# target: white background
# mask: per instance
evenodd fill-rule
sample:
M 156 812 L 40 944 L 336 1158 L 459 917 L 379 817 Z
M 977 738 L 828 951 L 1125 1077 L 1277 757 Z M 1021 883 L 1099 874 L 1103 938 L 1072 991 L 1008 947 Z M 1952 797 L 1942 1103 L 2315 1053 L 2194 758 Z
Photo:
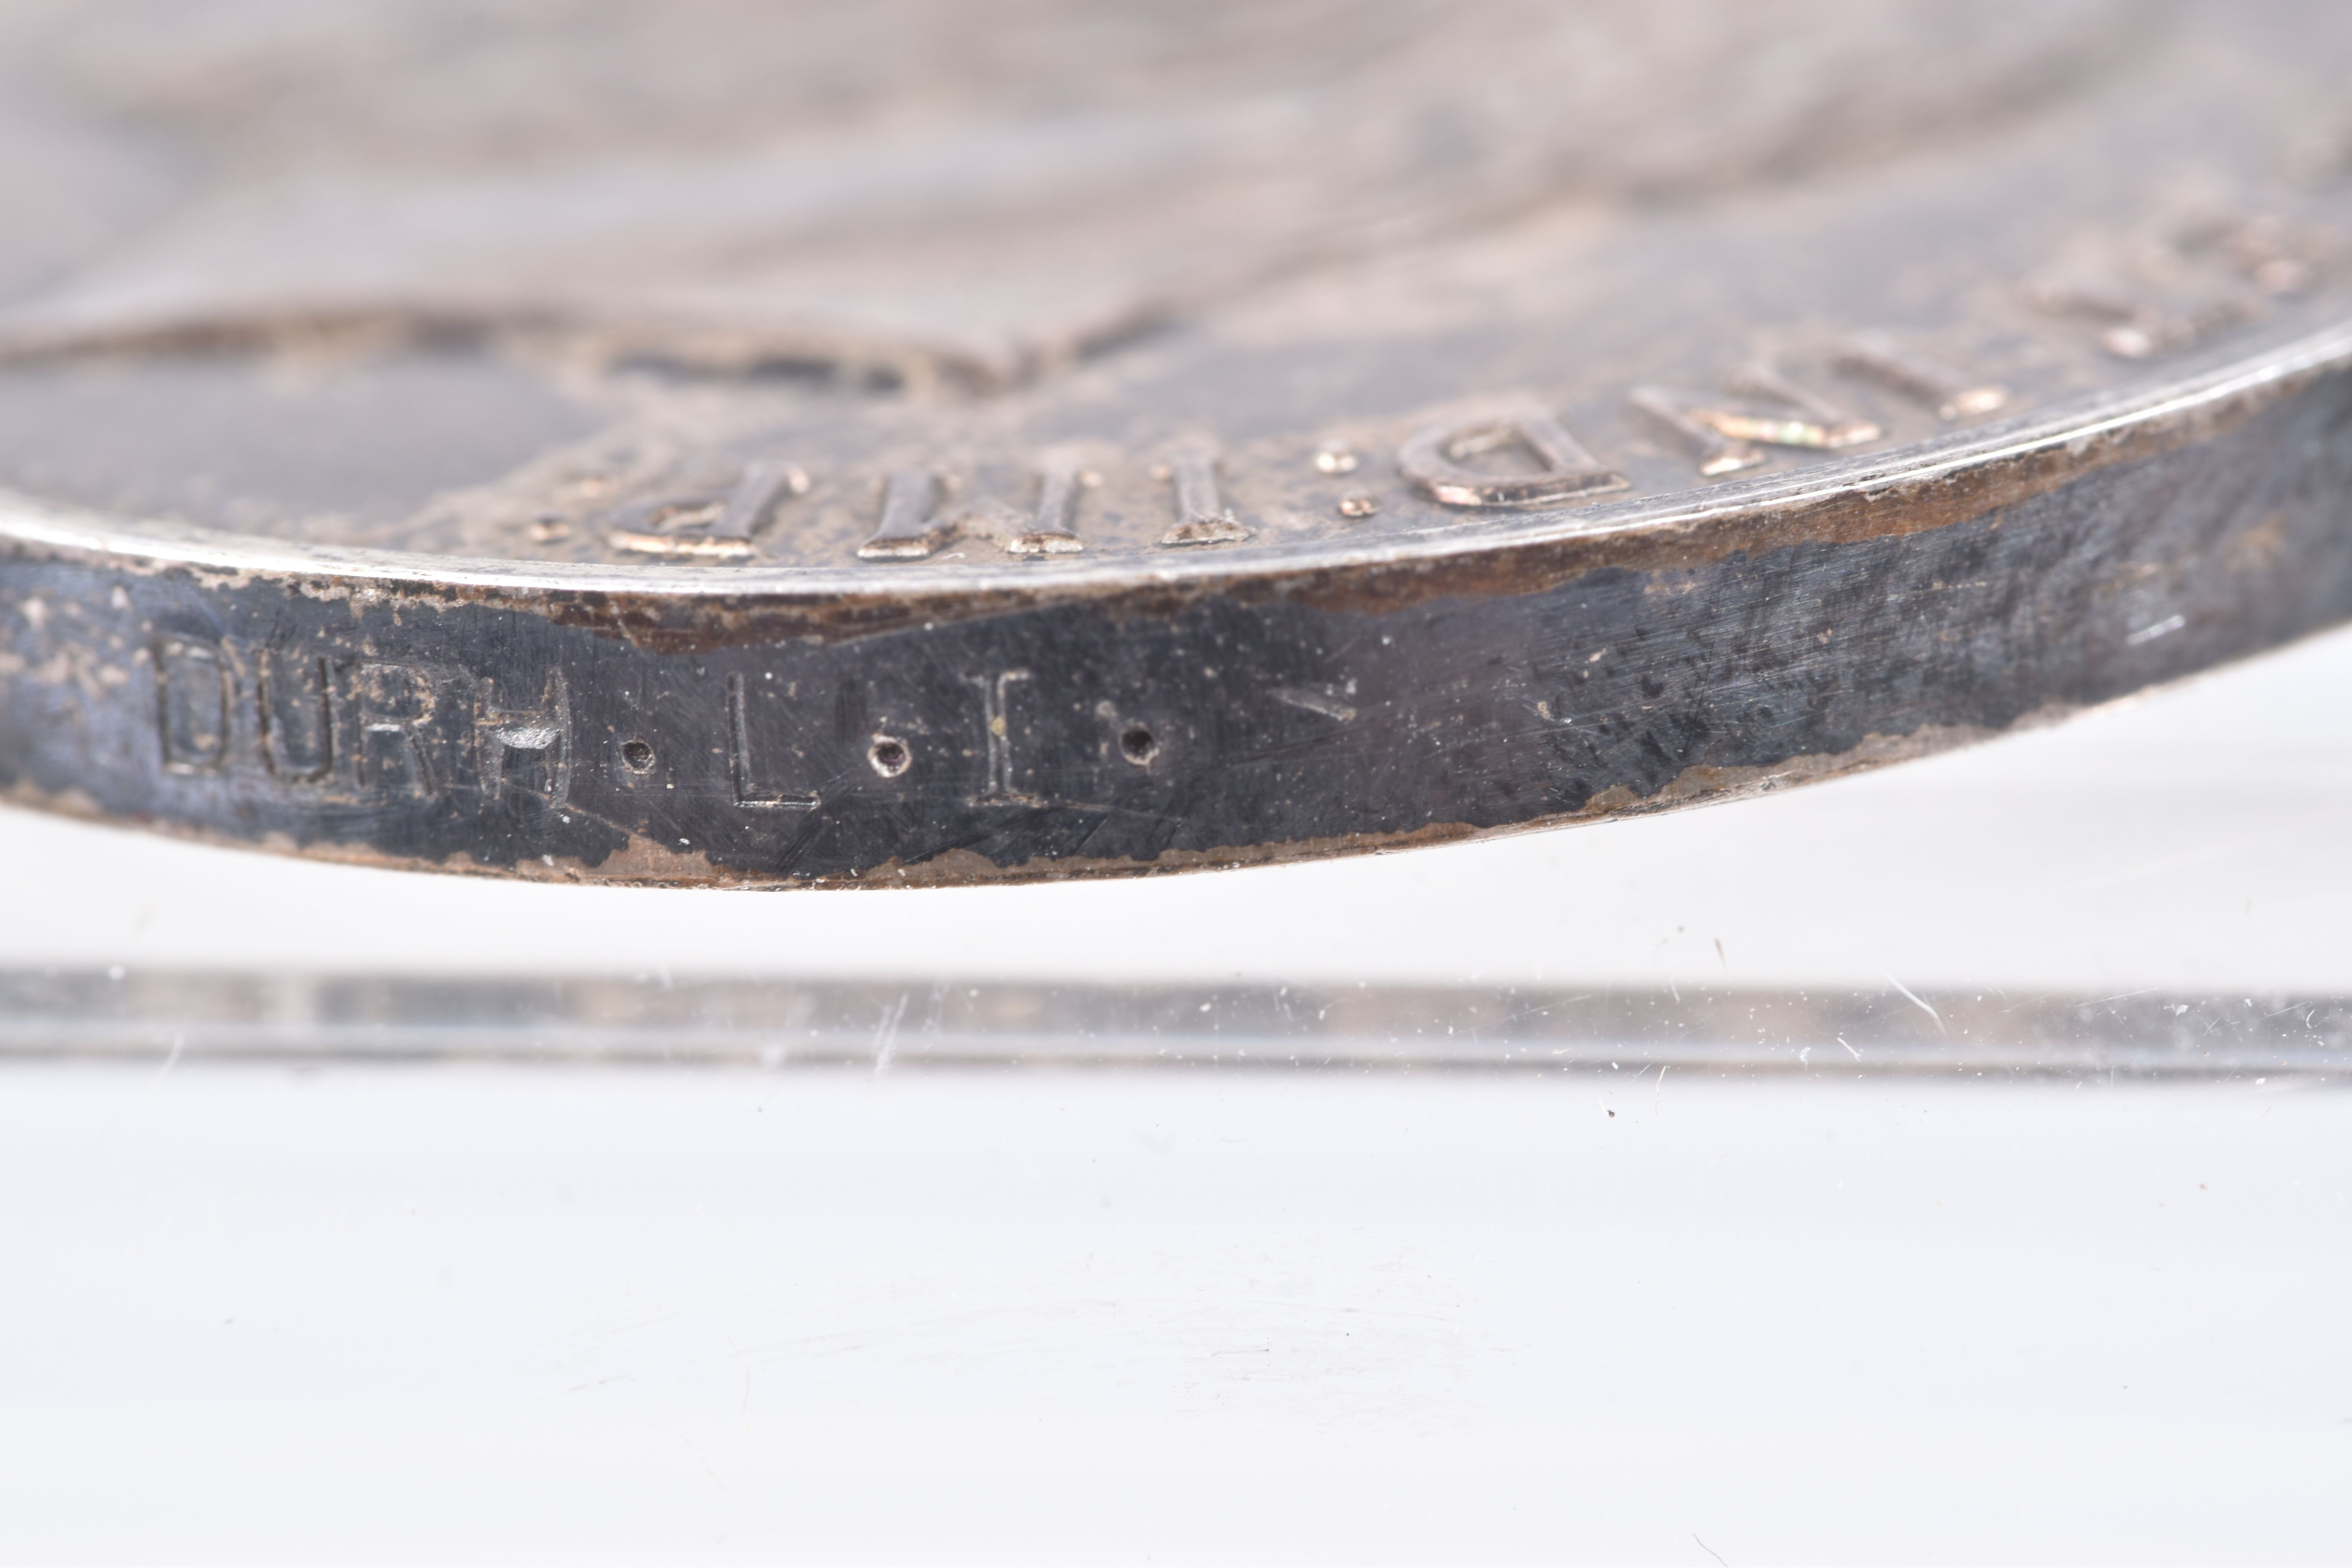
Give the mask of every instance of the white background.
M 167 1077 L 123 1067 L 0 1068 L 0 1550 L 18 1560 L 1621 1561 L 1726 1562 L 2338 1562 L 2352 1541 L 2350 1096 L 2332 1086 L 2038 1084 L 1172 1072 L 856 1076 L 803 1071 L 182 1068 Z

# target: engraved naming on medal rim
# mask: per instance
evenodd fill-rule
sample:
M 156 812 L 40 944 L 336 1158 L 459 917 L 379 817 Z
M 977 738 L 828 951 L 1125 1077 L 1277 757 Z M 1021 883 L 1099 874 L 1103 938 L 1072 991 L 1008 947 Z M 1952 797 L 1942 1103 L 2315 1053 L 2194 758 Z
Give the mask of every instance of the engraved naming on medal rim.
M 2352 620 L 2352 18 L 2322 7 L 2032 7 L 1995 29 L 1900 0 L 1859 21 L 1697 0 L 1697 9 L 1602 5 L 1307 27 L 1281 5 L 1074 29 L 955 6 L 945 53 L 855 52 L 824 16 L 752 17 L 687 110 L 499 75 L 474 32 L 450 31 L 402 79 L 505 84 L 420 143 L 343 68 L 270 23 L 294 68 L 170 122 L 122 115 L 207 52 L 166 17 L 136 86 L 28 103 L 27 169 L 80 189 L 61 147 L 161 148 L 157 206 L 94 238 L 28 220 L 0 244 L 0 485 L 28 499 L 0 508 L 0 791 L 26 803 L 363 863 L 665 884 L 835 885 L 1136 874 L 1403 847 L 1738 797 L 1990 737 Z M 332 123 L 283 165 L 263 157 L 292 80 Z M 632 47 L 669 51 L 717 24 L 682 12 Z M 42 79 L 113 79 L 98 56 Z M 328 215 L 300 192 L 357 193 Z

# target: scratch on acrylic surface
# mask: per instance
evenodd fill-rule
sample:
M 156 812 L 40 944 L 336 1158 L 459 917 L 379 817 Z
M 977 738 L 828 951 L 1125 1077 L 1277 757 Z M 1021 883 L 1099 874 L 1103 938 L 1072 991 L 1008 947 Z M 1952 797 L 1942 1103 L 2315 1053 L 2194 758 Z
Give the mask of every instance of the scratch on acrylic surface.
M 1658 1110 L 1658 1097 L 1662 1090 L 1663 1079 L 1667 1069 L 1665 1064 L 1661 1064 L 1657 1078 L 1654 1084 L 1654 1115 Z
M 1469 1030 L 1473 1040 L 1482 1039 L 1482 1032 L 1486 1027 L 1502 1028 L 1528 1018 L 1543 1016 L 1559 1008 L 1590 999 L 1593 993 L 1583 993 L 1541 1005 L 1520 1010 L 1506 1016 L 1492 1026 L 1477 1026 Z
M 156 1072 L 145 1080 L 136 1096 L 120 1105 L 114 1115 L 97 1137 L 95 1146 L 103 1148 L 125 1117 L 146 1104 L 165 1076 L 170 1073 L 183 1054 L 185 1033 L 174 1033 L 167 1055 Z
M 725 1337 L 729 1351 L 737 1361 L 743 1375 L 743 1390 L 740 1407 L 739 1417 L 742 1431 L 749 1435 L 749 1405 L 752 1389 L 752 1370 L 750 1363 L 730 1333 Z
M 679 1434 L 680 1440 L 688 1448 L 706 1473 L 720 1489 L 732 1499 L 735 1495 L 701 1451 L 685 1434 Z
M 1727 1568 L 1727 1563 L 1711 1548 L 1707 1547 L 1706 1543 L 1693 1531 L 1693 1540 L 1712 1558 L 1724 1568 Z
M 1893 976 L 1891 973 L 1882 968 L 1882 974 L 1900 994 L 1928 1015 L 1936 1023 L 1940 1033 L 1949 1034 L 1937 1010 Z
M 1843 1039 L 1842 1036 L 1834 1037 L 1839 1044 L 1848 1050 L 1849 1054 L 1858 1062 L 1861 1058 L 1861 1053 Z
M 909 994 L 902 993 L 894 1005 L 885 1009 L 875 1037 L 875 1076 L 878 1077 L 888 1071 L 893 1058 L 898 1029 L 909 1002 Z

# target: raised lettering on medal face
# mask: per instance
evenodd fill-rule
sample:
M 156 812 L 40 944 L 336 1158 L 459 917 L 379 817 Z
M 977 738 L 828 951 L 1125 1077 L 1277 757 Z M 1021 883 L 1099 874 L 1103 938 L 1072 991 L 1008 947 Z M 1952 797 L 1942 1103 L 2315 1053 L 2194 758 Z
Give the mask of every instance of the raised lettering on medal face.
M 1025 512 L 998 495 L 982 492 L 940 500 L 941 484 L 928 472 L 903 470 L 892 473 L 884 485 L 881 519 L 857 554 L 869 562 L 927 559 L 960 539 L 989 541 L 1016 558 L 1077 554 L 1086 549 L 1075 524 L 1087 475 L 1074 460 L 1056 456 L 1045 459 L 1036 475 L 1037 495 L 1034 511 Z
M 1206 445 L 1192 445 L 1177 451 L 1163 467 L 1172 491 L 1175 519 L 1159 542 L 1164 547 L 1201 546 L 1244 542 L 1252 534 L 1226 504 L 1220 487 L 1217 452 Z
M 1400 450 L 1399 466 L 1404 479 L 1422 493 L 1444 505 L 1462 508 L 1526 508 L 1545 506 L 1628 489 L 1629 479 L 1592 457 L 1546 408 L 1526 406 L 1491 414 L 1471 416 L 1424 428 L 1408 439 Z M 1515 447 L 1533 457 L 1540 468 L 1534 474 L 1494 474 L 1467 466 L 1472 458 Z
M 1856 333 L 1839 349 L 1832 361 L 1842 369 L 1871 378 L 1932 408 L 1942 421 L 1953 422 L 1994 413 L 2007 406 L 2012 399 L 2009 389 L 1994 382 L 1977 377 L 1883 331 Z
M 2244 290 L 2198 297 L 2166 297 L 2142 283 L 2116 278 L 2057 278 L 2030 285 L 2027 296 L 2050 313 L 2081 318 L 2098 324 L 2100 343 L 2118 358 L 2141 359 L 2189 347 L 2211 334 L 2249 320 L 2261 308 L 2257 296 Z
M 16 29 L 47 134 L 13 142 L 40 189 L 83 190 L 70 147 L 110 147 L 172 174 L 94 247 L 28 217 L 0 247 L 34 287 L 1 313 L 0 484 L 0 794 L 124 820 L 358 861 L 685 885 L 956 882 L 1148 873 L 1349 853 L 1676 806 L 1917 754 L 2352 621 L 2343 421 L 2352 385 L 2352 10 L 2063 3 L 1973 28 L 1919 1 L 1853 27 L 1713 0 L 1670 26 L 1565 8 L 1416 7 L 1230 26 L 1142 6 L 1107 29 L 925 1 L 919 27 L 876 51 L 847 8 L 729 8 L 727 27 L 563 28 L 588 70 L 482 100 L 420 155 L 378 110 L 498 75 L 510 26 L 316 58 L 225 95 L 204 73 L 221 39 L 312 58 L 315 44 L 236 16 L 35 67 L 56 27 Z M 600 82 L 689 82 L 686 105 L 615 104 Z M 208 108 L 184 126 L 140 109 L 194 91 Z
M 1051 456 L 1040 468 L 1037 506 L 1029 524 L 1003 540 L 1005 550 L 1016 555 L 1078 554 L 1085 547 L 1076 530 L 1076 518 L 1087 477 L 1076 459 L 1062 455 Z
M 1632 404 L 1683 437 L 1695 447 L 1701 475 L 1714 477 L 1756 466 L 1767 460 L 1762 445 L 1834 450 L 1874 441 L 1882 433 L 1875 424 L 1853 417 L 1837 405 L 1790 381 L 1769 364 L 1753 363 L 1737 369 L 1725 378 L 1728 391 L 1747 395 L 1729 397 L 1657 385 L 1638 386 L 1629 395 Z
M 747 464 L 743 473 L 711 528 L 715 536 L 748 541 L 767 524 L 782 501 L 790 497 L 804 494 L 810 487 L 810 478 L 799 465 L 777 459 L 758 459 Z
M 883 485 L 880 516 L 873 533 L 856 552 L 860 558 L 874 561 L 922 559 L 937 552 L 954 533 L 950 520 L 935 516 L 939 488 L 937 479 L 927 470 L 901 469 L 891 472 Z
M 2297 230 L 2275 218 L 2241 216 L 2163 229 L 2135 246 L 2102 247 L 2105 253 L 2060 264 L 2025 282 L 2026 300 L 2053 315 L 2075 317 L 2096 324 L 2101 346 L 2121 360 L 2142 360 L 2189 348 L 2223 331 L 2261 319 L 2276 300 L 2304 293 L 2317 278 L 2317 261 L 2335 247 L 2325 235 Z
M 1038 495 L 1034 511 L 1026 513 L 996 495 L 982 494 L 945 508 L 938 535 L 942 543 L 950 539 L 977 539 L 992 542 L 1015 558 L 1081 553 L 1086 546 L 1074 529 L 1083 475 L 1074 461 L 1049 460 L 1037 477 Z
M 733 490 L 723 498 L 701 497 L 664 500 L 625 508 L 607 534 L 614 549 L 635 554 L 683 561 L 728 563 L 750 561 L 757 552 L 753 536 L 766 524 L 782 499 L 807 491 L 810 479 L 798 465 L 775 459 L 759 459 L 748 464 Z

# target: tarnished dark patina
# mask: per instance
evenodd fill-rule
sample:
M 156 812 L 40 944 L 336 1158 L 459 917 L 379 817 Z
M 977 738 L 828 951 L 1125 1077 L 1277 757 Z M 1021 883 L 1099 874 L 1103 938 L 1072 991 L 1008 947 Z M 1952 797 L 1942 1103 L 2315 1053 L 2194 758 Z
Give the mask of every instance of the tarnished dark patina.
M 0 312 L 0 403 L 37 411 L 48 435 L 0 438 L 0 782 L 13 800 L 268 847 L 383 864 L 613 882 L 890 885 L 1142 873 L 1372 850 L 1716 800 L 1906 758 L 2060 716 L 2352 617 L 2352 119 L 2329 119 L 2352 28 L 2324 6 L 2063 15 L 2021 45 L 2046 71 L 1993 70 L 1935 126 L 1876 123 L 1850 148 L 1791 140 L 1788 166 L 1587 181 L 1480 164 L 1510 199 L 1424 203 L 1402 235 L 1351 205 L 1344 246 L 1287 238 L 1244 278 L 1196 266 L 1191 294 L 1155 274 L 1090 334 L 1047 325 L 992 357 L 893 326 L 818 331 L 815 314 L 742 323 L 706 300 L 686 318 L 596 298 L 424 300 L 435 272 L 256 304 L 234 265 L 215 295 L 117 286 Z M 951 213 L 939 227 L 986 249 L 997 230 Z M 1829 8 L 1812 54 L 1833 60 L 1846 14 Z M 178 434 L 210 430 L 205 485 Z M 1677 122 L 1633 117 L 1661 149 Z

